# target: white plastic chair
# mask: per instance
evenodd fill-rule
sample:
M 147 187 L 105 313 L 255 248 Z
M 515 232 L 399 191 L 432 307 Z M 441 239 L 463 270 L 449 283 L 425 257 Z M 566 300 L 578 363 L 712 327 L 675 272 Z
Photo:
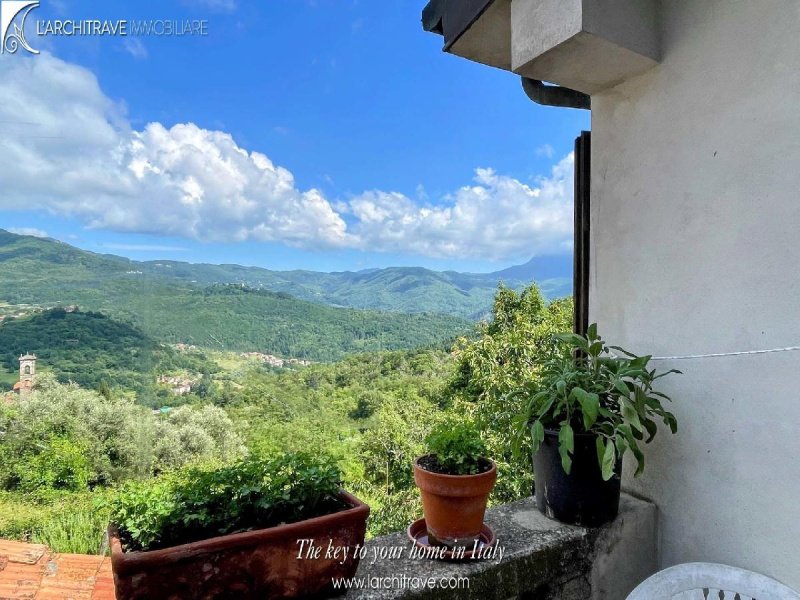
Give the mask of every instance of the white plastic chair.
M 775 580 L 760 574 L 725 565 L 709 563 L 687 563 L 674 566 L 655 574 L 637 586 L 626 600 L 800 600 L 800 594 Z

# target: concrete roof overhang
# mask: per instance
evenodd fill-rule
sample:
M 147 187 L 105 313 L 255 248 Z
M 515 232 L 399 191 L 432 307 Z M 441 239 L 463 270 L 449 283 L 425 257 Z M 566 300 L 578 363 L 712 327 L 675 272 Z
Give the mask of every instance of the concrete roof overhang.
M 484 64 L 513 72 L 529 79 L 554 83 L 588 95 L 614 86 L 655 66 L 660 60 L 660 36 L 657 5 L 659 0 L 616 0 L 612 3 L 600 3 L 595 0 L 431 0 L 421 14 L 424 30 L 444 35 L 444 51 Z
M 427 31 L 440 34 L 444 37 L 444 51 L 484 64 L 511 71 L 511 55 L 509 42 L 511 34 L 510 0 L 431 0 L 424 9 L 422 16 L 423 28 Z

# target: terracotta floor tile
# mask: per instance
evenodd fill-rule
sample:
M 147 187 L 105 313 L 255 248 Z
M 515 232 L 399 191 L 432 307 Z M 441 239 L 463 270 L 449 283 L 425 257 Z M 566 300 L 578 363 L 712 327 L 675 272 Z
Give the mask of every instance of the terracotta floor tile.
M 6 556 L 9 563 L 36 564 L 47 552 L 47 547 L 43 545 L 5 540 L 0 540 L 0 556 Z
M 0 540 L 0 600 L 115 600 L 113 576 L 109 557 L 50 553 L 45 546 L 4 540 Z

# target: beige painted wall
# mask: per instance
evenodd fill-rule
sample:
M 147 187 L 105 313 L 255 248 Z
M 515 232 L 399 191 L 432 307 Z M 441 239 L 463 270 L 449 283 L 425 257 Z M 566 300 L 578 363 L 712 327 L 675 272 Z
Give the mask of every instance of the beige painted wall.
M 796 0 L 664 0 L 661 9 L 663 63 L 642 76 L 593 97 L 592 236 L 591 316 L 607 339 L 636 351 L 667 355 L 721 352 L 800 345 L 800 3 Z M 665 383 L 681 426 L 677 437 L 664 435 L 648 449 L 646 474 L 639 479 L 626 478 L 626 487 L 656 501 L 661 510 L 661 565 L 697 560 L 716 561 L 758 570 L 800 590 L 800 352 L 773 354 L 657 363 L 662 367 L 680 367 L 686 374 Z

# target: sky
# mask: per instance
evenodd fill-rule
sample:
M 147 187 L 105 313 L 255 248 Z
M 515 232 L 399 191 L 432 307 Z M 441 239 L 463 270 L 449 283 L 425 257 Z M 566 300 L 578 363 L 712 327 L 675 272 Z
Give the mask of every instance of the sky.
M 540 106 L 526 99 L 517 76 L 441 52 L 442 38 L 423 31 L 419 20 L 424 0 L 169 0 L 111 1 L 43 0 L 24 21 L 25 40 L 41 54 L 0 54 L 0 227 L 16 232 L 50 236 L 89 250 L 144 260 L 164 258 L 194 262 L 236 263 L 276 269 L 349 270 L 401 265 L 465 271 L 492 271 L 539 256 L 572 252 L 572 149 L 576 135 L 589 127 L 589 112 Z M 204 20 L 206 36 L 37 35 L 38 24 L 87 19 L 139 21 L 150 20 Z

